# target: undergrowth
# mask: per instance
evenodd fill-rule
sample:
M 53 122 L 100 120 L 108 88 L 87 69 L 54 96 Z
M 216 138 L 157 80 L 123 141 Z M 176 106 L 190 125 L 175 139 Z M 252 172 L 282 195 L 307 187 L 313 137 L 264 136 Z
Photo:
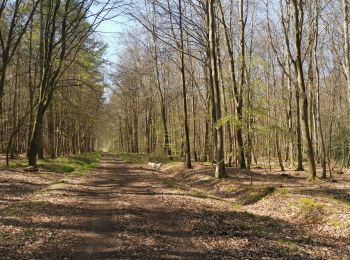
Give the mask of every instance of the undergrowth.
M 99 163 L 102 155 L 98 152 L 93 152 L 95 153 L 91 153 L 76 155 L 60 157 L 56 159 L 50 159 L 39 161 L 39 167 L 45 171 L 59 173 L 73 173 L 77 175 L 83 175 L 89 172 L 93 169 L 97 167 Z
M 59 157 L 55 159 L 50 159 L 38 160 L 37 166 L 45 172 L 64 173 L 73 173 L 79 175 L 83 175 L 88 172 L 97 167 L 99 163 L 102 155 L 98 152 L 92 152 L 94 153 L 89 153 L 76 155 L 66 156 Z M 28 163 L 26 159 L 16 160 L 10 161 L 9 168 L 4 165 L 0 165 L 0 168 L 5 169 L 23 168 L 28 166 Z
M 173 179 L 167 178 L 165 180 L 164 178 L 161 182 L 166 186 L 170 188 L 176 188 L 178 185 L 177 181 Z
M 315 223 L 323 221 L 325 216 L 326 211 L 325 210 L 325 205 L 317 202 L 310 198 L 300 198 L 294 202 L 291 206 L 293 206 L 299 209 L 299 217 L 308 222 L 309 223 Z

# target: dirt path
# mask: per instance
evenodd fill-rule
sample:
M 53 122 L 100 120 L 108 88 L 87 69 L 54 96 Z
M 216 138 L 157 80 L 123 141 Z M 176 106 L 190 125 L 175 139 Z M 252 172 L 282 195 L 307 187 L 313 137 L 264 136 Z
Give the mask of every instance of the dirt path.
M 173 188 L 168 188 L 158 179 L 160 173 L 155 173 L 145 168 L 125 164 L 111 156 L 105 155 L 101 165 L 92 173 L 79 179 L 70 179 L 48 187 L 28 198 L 12 211 L 13 216 L 2 219 L 2 224 L 14 234 L 7 238 L 0 239 L 0 259 L 241 259 L 259 259 L 263 257 L 303 259 L 312 258 L 346 258 L 344 246 L 341 241 L 304 232 L 300 227 L 294 226 L 285 221 L 234 210 L 228 202 L 185 194 Z M 16 235 L 16 230 L 22 232 Z M 21 216 L 15 213 L 21 212 Z
M 167 205 L 159 183 L 155 183 L 152 172 L 145 169 L 141 170 L 124 164 L 120 161 L 109 158 L 105 158 L 95 174 L 85 182 L 74 186 L 74 196 L 83 197 L 80 201 L 81 205 L 95 213 L 85 215 L 85 229 L 76 234 L 79 238 L 79 248 L 73 256 L 88 259 L 128 257 L 152 258 L 156 256 L 163 257 L 175 257 L 178 251 L 185 255 L 187 251 L 191 252 L 194 248 L 189 236 L 182 237 L 184 231 L 176 212 Z

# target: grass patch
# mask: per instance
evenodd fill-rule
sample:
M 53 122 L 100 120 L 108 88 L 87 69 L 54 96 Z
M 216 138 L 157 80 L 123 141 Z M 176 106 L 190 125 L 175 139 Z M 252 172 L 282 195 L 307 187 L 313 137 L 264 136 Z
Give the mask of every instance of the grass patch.
M 343 221 L 338 220 L 338 219 L 333 218 L 328 221 L 330 225 L 331 225 L 338 228 L 345 227 L 346 227 L 346 226 Z
M 88 172 L 97 167 L 101 159 L 101 155 L 98 151 L 93 153 L 89 153 L 77 155 L 65 156 L 59 157 L 55 159 L 50 159 L 38 160 L 37 166 L 48 172 L 61 173 L 73 173 L 79 175 L 83 175 Z M 11 168 L 23 168 L 28 166 L 28 161 L 25 159 L 18 160 L 14 160 L 10 161 L 9 167 L 3 164 L 0 165 L 0 169 Z
M 4 162 L 0 164 L 0 168 L 1 170 L 6 169 L 11 169 L 20 168 L 28 166 L 27 160 L 25 159 L 18 159 L 14 160 L 10 160 L 9 162 L 9 166 L 6 166 L 6 162 Z
M 286 188 L 276 188 L 273 192 L 272 194 L 275 195 L 287 195 L 289 192 L 290 191 Z
M 343 194 L 339 191 L 324 191 L 316 193 L 316 195 L 321 197 L 326 198 L 333 201 L 333 202 L 343 204 L 342 206 L 345 206 L 350 207 L 350 200 L 346 197 L 346 193 Z
M 165 179 L 164 179 L 160 182 L 163 182 L 161 183 L 170 188 L 177 188 L 178 184 L 176 180 L 168 178 L 167 178 Z
M 63 173 L 70 173 L 75 171 L 75 168 L 73 166 L 61 164 L 51 163 L 49 164 L 45 164 L 41 167 L 46 171 L 50 172 Z
M 191 197 L 200 198 L 207 198 L 207 196 L 204 192 L 198 191 L 192 191 L 190 194 Z
M 45 171 L 59 173 L 73 173 L 77 175 L 83 175 L 89 172 L 93 169 L 97 167 L 99 163 L 101 158 L 101 154 L 97 152 L 89 153 L 85 154 L 60 157 L 56 159 L 50 159 L 39 161 L 39 166 Z
M 275 188 L 273 187 L 247 187 L 237 192 L 236 195 L 238 196 L 238 200 L 240 204 L 245 205 L 253 204 L 257 202 L 263 198 L 275 192 Z
M 278 239 L 277 242 L 279 246 L 280 246 L 283 251 L 292 252 L 296 251 L 298 247 L 298 244 L 293 241 L 284 239 Z
M 238 210 L 242 209 L 243 206 L 239 203 L 232 203 L 232 207 L 236 210 Z
M 296 202 L 292 204 L 292 206 L 296 206 L 299 210 L 299 217 L 300 217 L 310 223 L 318 223 L 324 220 L 324 216 L 326 212 L 325 209 L 325 205 L 322 204 L 314 201 L 313 199 L 309 198 L 299 198 Z

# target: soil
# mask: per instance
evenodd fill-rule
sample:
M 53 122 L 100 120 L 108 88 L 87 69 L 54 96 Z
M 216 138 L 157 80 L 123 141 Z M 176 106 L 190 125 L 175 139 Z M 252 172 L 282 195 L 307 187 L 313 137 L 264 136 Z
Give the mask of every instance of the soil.
M 233 192 L 234 196 L 228 196 L 227 181 L 216 182 L 202 181 L 211 168 L 200 167 L 191 171 L 186 171 L 181 168 L 165 169 L 161 172 L 155 172 L 142 165 L 128 165 L 111 155 L 104 155 L 101 164 L 96 170 L 85 176 L 80 177 L 49 173 L 31 173 L 20 171 L 4 171 L 0 173 L 0 259 L 243 259 L 269 259 L 273 258 L 286 259 L 350 259 L 349 236 L 336 232 L 332 229 L 320 231 L 314 226 L 299 222 L 297 218 L 288 218 L 290 212 L 278 214 L 267 208 L 278 209 L 283 203 L 280 196 L 275 196 L 275 205 L 268 206 L 267 196 L 257 201 L 249 201 L 238 208 L 233 207 L 240 190 Z M 344 196 L 348 191 L 346 186 L 339 196 Z M 287 187 L 288 181 L 283 179 L 283 185 Z M 254 177 L 256 182 L 259 176 L 257 172 Z M 293 179 L 285 178 L 292 183 Z

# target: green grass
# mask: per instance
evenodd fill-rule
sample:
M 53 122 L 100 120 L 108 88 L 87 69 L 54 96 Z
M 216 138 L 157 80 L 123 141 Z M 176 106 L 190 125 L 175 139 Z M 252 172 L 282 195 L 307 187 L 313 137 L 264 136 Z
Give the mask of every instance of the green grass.
M 39 161 L 39 167 L 45 171 L 59 173 L 73 173 L 77 175 L 83 175 L 89 172 L 93 169 L 97 167 L 99 163 L 101 158 L 101 154 L 97 152 L 89 153 L 85 154 L 60 157 L 56 159 L 50 159 Z
M 289 192 L 290 191 L 286 188 L 276 188 L 273 192 L 272 194 L 277 196 L 278 195 L 287 195 Z
M 314 201 L 313 199 L 309 198 L 298 198 L 292 205 L 292 206 L 296 206 L 299 210 L 299 216 L 308 221 L 309 222 L 315 223 L 323 221 L 326 212 L 325 209 L 325 205 Z
M 333 218 L 329 220 L 328 223 L 333 226 L 336 227 L 340 228 L 342 227 L 346 227 L 346 224 L 344 222 L 334 218 Z
M 11 169 L 24 167 L 28 166 L 27 160 L 25 159 L 18 159 L 14 160 L 10 160 L 9 162 L 9 166 L 7 167 L 5 162 L 1 163 L 0 164 L 0 169 Z
M 164 179 L 160 182 L 163 182 L 161 183 L 168 187 L 173 188 L 177 188 L 178 184 L 176 180 L 168 178 L 167 178 L 165 179 Z
M 101 155 L 98 151 L 93 153 L 89 153 L 77 155 L 65 156 L 59 157 L 55 159 L 50 159 L 38 160 L 37 164 L 39 168 L 43 169 L 43 171 L 58 173 L 73 173 L 79 175 L 83 175 L 88 172 L 97 167 L 101 159 Z M 26 159 L 21 159 L 19 160 L 14 160 L 10 161 L 9 167 L 6 167 L 6 165 L 0 165 L 0 168 L 12 168 L 10 169 L 17 168 L 23 168 L 28 166 L 28 163 Z
M 238 209 L 242 209 L 242 205 L 239 203 L 232 203 L 232 204 L 233 209 L 240 210 Z

